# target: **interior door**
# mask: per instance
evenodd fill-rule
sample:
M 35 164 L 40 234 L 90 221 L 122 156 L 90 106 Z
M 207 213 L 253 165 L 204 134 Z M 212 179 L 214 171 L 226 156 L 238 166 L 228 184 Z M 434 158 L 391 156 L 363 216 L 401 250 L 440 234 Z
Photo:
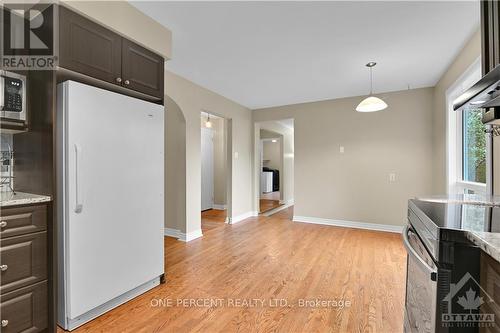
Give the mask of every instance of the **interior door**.
M 65 151 L 66 166 L 65 173 L 65 265 L 67 290 L 66 305 L 72 319 L 163 274 L 164 184 L 164 113 L 163 106 L 71 81 L 64 83 Z
M 214 158 L 213 135 L 213 130 L 209 128 L 202 128 L 201 133 L 201 210 L 213 209 L 214 199 Z

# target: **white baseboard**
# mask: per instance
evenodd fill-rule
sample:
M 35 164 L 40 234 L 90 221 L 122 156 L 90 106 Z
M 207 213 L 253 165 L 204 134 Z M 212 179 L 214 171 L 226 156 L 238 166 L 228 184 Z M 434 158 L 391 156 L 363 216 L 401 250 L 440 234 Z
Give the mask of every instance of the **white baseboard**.
M 184 233 L 177 229 L 169 228 L 164 228 L 164 235 L 167 236 L 176 238 L 181 241 L 188 242 L 197 238 L 202 237 L 202 233 L 201 229 L 192 232 L 186 233 Z
M 229 220 L 229 224 L 235 224 L 243 221 L 251 217 L 253 217 L 258 216 L 258 212 L 254 211 L 250 211 L 236 216 L 231 217 Z
M 220 210 L 227 210 L 227 205 L 213 204 L 213 209 Z
M 342 220 L 338 220 L 321 218 L 304 216 L 294 216 L 292 221 L 297 222 L 308 223 L 326 225 L 343 227 L 363 229 L 381 231 L 399 233 L 401 233 L 403 229 L 403 226 L 399 226 L 391 225 L 370 223 L 362 222 L 358 222 Z
M 179 234 L 179 238 L 177 238 L 181 241 L 188 242 L 201 237 L 203 236 L 201 228 L 197 230 L 191 232 L 185 233 L 180 232 Z
M 180 230 L 171 228 L 164 228 L 164 236 L 174 237 L 175 238 L 179 238 Z

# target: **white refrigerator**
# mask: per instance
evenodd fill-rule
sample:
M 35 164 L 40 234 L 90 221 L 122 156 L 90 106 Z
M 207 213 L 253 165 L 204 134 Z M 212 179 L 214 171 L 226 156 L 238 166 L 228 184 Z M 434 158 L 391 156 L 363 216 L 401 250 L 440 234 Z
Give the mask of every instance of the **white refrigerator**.
M 58 324 L 67 330 L 71 330 L 158 285 L 164 270 L 164 112 L 163 106 L 72 81 L 67 81 L 58 85 L 57 134 L 57 162 L 58 188 L 57 192 L 59 240 Z

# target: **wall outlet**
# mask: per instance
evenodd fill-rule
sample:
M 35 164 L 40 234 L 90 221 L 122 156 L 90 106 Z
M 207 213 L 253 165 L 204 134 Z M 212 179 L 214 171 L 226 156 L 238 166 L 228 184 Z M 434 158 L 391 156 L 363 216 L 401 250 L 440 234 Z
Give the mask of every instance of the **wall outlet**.
M 393 183 L 396 182 L 396 173 L 390 173 L 389 176 L 389 182 Z
M 344 151 L 344 146 L 340 146 L 340 150 L 339 148 L 340 153 L 344 153 L 345 149 Z

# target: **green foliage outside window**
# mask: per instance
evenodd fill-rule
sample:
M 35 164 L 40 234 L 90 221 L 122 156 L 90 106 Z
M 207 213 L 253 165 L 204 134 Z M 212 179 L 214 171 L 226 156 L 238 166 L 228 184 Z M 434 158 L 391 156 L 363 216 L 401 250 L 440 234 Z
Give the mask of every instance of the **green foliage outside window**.
M 463 117 L 463 177 L 465 181 L 468 181 L 482 183 L 486 183 L 486 143 L 485 128 L 481 120 L 482 112 L 476 109 L 472 109 L 470 110 L 464 110 Z

